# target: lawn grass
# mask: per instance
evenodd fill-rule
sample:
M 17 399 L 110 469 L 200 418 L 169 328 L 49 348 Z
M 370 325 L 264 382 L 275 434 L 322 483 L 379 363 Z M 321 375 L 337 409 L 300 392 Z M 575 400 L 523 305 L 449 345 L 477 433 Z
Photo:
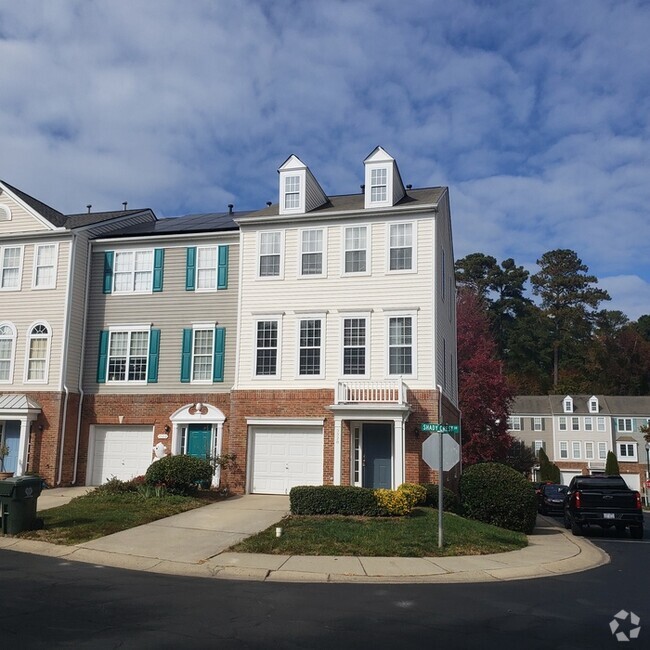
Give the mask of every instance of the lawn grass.
M 444 545 L 442 549 L 438 548 L 438 511 L 431 508 L 416 508 L 410 516 L 385 518 L 340 516 L 290 516 L 268 529 L 233 546 L 230 551 L 240 552 L 297 555 L 324 555 L 424 557 L 466 555 L 478 555 L 503 552 L 519 549 L 527 545 L 526 535 L 448 513 L 443 514 Z M 280 538 L 276 537 L 276 525 L 284 529 Z
M 135 492 L 119 494 L 89 494 L 77 497 L 66 504 L 40 512 L 38 516 L 43 519 L 44 527 L 40 530 L 20 532 L 19 537 L 66 545 L 78 544 L 202 506 L 215 501 L 219 498 L 213 491 L 199 491 L 196 496 L 191 497 L 174 495 L 146 498 Z

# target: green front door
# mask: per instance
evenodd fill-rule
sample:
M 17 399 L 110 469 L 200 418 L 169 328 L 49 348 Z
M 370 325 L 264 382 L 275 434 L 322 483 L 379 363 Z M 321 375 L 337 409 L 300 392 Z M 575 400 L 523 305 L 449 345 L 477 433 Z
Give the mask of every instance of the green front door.
M 205 459 L 210 459 L 211 453 L 212 425 L 208 424 L 190 424 L 188 427 L 187 453 L 188 455 Z

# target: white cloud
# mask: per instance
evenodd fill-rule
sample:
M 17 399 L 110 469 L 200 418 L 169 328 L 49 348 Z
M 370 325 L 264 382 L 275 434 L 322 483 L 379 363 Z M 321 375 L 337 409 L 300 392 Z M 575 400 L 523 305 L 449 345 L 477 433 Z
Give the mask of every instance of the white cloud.
M 612 297 L 612 300 L 602 304 L 604 308 L 614 310 L 619 310 L 626 314 L 631 320 L 636 320 L 643 315 L 650 315 L 650 283 L 636 275 L 623 275 L 606 277 L 600 279 L 600 285 L 608 291 Z

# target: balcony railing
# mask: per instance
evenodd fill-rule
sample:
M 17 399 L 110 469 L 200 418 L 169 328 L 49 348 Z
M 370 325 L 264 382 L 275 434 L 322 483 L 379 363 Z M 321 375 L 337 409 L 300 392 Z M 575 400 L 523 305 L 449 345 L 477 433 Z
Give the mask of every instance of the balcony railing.
M 357 381 L 339 380 L 335 395 L 335 404 L 392 404 L 403 405 L 407 404 L 407 387 L 401 379 L 390 381 L 377 382 L 369 381 Z

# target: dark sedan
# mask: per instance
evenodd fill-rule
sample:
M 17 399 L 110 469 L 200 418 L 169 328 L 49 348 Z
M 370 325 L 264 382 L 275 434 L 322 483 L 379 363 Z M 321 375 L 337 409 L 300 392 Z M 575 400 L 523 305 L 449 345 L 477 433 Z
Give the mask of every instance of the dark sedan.
M 566 485 L 554 484 L 546 484 L 542 486 L 538 495 L 538 512 L 545 515 L 552 513 L 562 514 L 563 510 L 564 499 L 568 488 Z

